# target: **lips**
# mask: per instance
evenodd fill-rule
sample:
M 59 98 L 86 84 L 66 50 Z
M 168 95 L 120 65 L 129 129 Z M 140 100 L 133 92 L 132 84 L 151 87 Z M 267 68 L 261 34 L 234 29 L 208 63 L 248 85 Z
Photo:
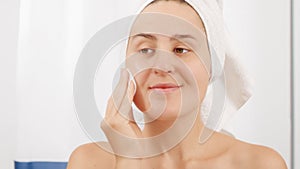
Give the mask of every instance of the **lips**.
M 182 85 L 178 85 L 173 83 L 160 83 L 149 87 L 150 90 L 153 90 L 163 92 L 171 92 L 176 90 L 180 88 L 181 86 L 182 88 Z

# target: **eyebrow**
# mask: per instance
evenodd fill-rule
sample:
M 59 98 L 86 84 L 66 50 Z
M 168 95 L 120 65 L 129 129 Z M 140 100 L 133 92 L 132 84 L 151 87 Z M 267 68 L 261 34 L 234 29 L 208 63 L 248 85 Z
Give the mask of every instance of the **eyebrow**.
M 193 36 L 188 34 L 177 34 L 173 35 L 171 38 L 170 36 L 170 41 L 172 41 L 180 39 L 191 39 L 195 40 L 197 39 Z M 154 35 L 145 33 L 139 33 L 141 34 L 137 34 L 133 36 L 133 39 L 137 37 L 142 37 L 152 40 L 157 40 L 157 39 Z
M 170 40 L 186 39 L 191 39 L 195 40 L 197 39 L 193 36 L 188 34 L 176 34 L 172 36 Z
M 134 39 L 138 37 L 142 37 L 152 40 L 157 40 L 157 39 L 154 35 L 143 33 L 139 33 L 141 34 L 137 34 L 132 37 L 132 39 Z

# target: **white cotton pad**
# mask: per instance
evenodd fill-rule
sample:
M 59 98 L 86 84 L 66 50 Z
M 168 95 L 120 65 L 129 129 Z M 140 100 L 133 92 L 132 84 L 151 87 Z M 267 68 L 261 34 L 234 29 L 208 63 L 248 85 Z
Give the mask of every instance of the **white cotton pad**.
M 128 85 L 131 83 L 129 82 L 133 82 L 134 86 L 134 95 L 136 92 L 136 88 L 137 88 L 135 80 L 133 75 L 130 70 L 126 68 L 126 69 L 129 74 L 129 81 Z

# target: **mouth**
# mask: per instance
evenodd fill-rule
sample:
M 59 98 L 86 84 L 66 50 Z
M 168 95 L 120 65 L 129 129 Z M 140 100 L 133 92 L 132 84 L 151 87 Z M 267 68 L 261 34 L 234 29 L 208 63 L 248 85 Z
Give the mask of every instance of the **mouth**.
M 179 85 L 172 83 L 158 83 L 158 84 L 148 87 L 149 90 L 160 92 L 164 93 L 168 93 L 173 92 L 177 90 L 183 86 L 184 85 Z

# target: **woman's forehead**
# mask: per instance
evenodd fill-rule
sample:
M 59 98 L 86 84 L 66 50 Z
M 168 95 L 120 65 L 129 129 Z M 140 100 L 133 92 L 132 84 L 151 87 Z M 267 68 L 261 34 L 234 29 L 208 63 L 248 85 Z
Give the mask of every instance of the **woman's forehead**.
M 142 13 L 138 15 L 131 28 L 131 31 L 130 36 L 133 37 L 139 36 L 144 37 L 148 37 L 151 35 L 163 35 L 174 39 L 180 39 L 184 38 L 186 39 L 188 38 L 193 39 L 199 42 L 203 41 L 206 37 L 205 32 L 189 22 L 186 21 L 186 20 L 176 16 L 167 14 L 168 13 L 153 13 L 147 12 L 149 13 Z M 155 37 L 150 36 L 153 40 Z
M 184 20 L 192 25 L 205 32 L 205 28 L 203 23 L 199 15 L 193 7 L 186 2 L 186 3 L 179 2 L 175 1 L 157 1 L 157 2 L 149 4 L 149 5 L 145 7 L 141 13 L 141 14 L 146 13 L 158 13 L 167 15 L 171 15 L 175 17 L 177 17 L 183 20 Z

